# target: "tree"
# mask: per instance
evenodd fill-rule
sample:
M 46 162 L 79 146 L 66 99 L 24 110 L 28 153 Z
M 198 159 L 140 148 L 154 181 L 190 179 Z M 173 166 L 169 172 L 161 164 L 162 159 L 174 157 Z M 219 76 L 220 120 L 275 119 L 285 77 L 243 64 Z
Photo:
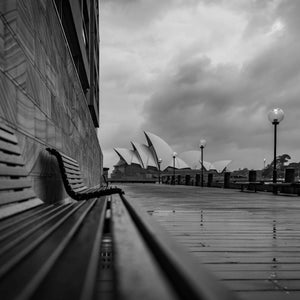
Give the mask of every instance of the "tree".
M 276 165 L 278 169 L 283 170 L 285 166 L 285 165 L 291 158 L 288 154 L 284 154 L 282 155 L 277 157 L 276 161 Z
M 291 159 L 290 155 L 287 154 L 283 154 L 276 157 L 276 168 L 279 173 L 281 173 L 283 172 L 286 166 L 285 165 L 288 161 L 289 160 Z M 263 177 L 272 177 L 273 168 L 274 164 L 274 160 L 264 168 L 262 174 Z M 279 175 L 281 174 L 277 174 Z

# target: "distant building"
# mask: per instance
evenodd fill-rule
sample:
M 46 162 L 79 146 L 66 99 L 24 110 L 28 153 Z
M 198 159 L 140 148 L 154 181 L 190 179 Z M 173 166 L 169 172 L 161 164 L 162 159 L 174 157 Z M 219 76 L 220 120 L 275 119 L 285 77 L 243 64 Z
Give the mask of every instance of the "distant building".
M 175 161 L 173 155 L 174 152 L 170 146 L 160 137 L 150 132 L 144 132 L 148 144 L 142 144 L 135 142 L 131 142 L 132 149 L 122 148 L 113 148 L 119 157 L 119 161 L 114 167 L 111 177 L 116 179 L 124 177 L 127 178 L 133 177 L 140 178 L 148 178 L 157 177 L 159 168 L 163 172 L 169 172 L 174 169 L 174 162 L 175 164 L 175 168 L 181 170 L 201 170 L 201 155 L 200 151 L 189 151 L 183 152 L 175 156 Z M 206 171 L 214 170 L 219 173 L 222 173 L 231 162 L 231 160 L 223 160 L 212 163 L 204 161 L 203 164 Z
M 68 197 L 62 187 L 56 163 L 53 158 L 45 150 L 46 146 L 55 148 L 78 160 L 88 185 L 99 184 L 101 180 L 103 155 L 98 141 L 96 129 L 99 124 L 99 2 L 95 0 L 82 0 L 78 1 L 68 0 L 13 0 L 0 0 L 0 121 L 13 128 L 16 132 L 27 168 L 33 180 L 34 188 L 38 196 L 46 202 L 60 201 Z M 51 187 L 54 183 L 56 188 Z

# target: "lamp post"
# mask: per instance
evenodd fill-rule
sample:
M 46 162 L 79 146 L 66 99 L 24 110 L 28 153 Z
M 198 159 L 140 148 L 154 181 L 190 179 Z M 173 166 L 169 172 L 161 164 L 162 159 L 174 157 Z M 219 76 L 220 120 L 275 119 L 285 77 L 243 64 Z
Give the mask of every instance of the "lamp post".
M 161 175 L 160 177 L 161 169 L 161 164 L 162 160 L 160 157 L 158 160 L 158 168 L 159 174 L 158 172 L 159 178 L 159 185 L 161 182 Z
M 203 149 L 204 149 L 206 145 L 206 141 L 205 139 L 201 139 L 199 145 L 201 152 L 201 187 L 205 186 L 204 185 L 204 172 L 203 157 Z
M 277 138 L 277 127 L 279 124 L 284 118 L 284 114 L 283 110 L 279 108 L 274 108 L 276 109 L 272 109 L 268 114 L 268 118 L 270 122 L 274 125 L 274 151 L 273 170 L 273 183 L 276 183 L 277 181 L 277 177 L 276 160 L 276 156 Z M 273 192 L 275 194 L 277 193 L 277 189 L 274 185 Z
M 175 153 L 174 151 L 172 156 L 173 158 L 173 185 L 175 185 L 175 160 L 177 155 L 176 151 Z
M 263 159 L 264 164 L 264 168 L 265 170 L 266 162 L 266 158 Z

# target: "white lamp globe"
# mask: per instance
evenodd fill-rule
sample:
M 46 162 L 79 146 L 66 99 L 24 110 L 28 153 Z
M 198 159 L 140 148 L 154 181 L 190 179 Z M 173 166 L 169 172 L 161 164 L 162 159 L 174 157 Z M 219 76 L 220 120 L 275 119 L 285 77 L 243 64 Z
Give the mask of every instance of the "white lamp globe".
M 269 121 L 273 124 L 279 124 L 284 118 L 284 114 L 283 110 L 279 108 L 274 108 L 276 109 L 272 109 L 268 114 L 268 117 Z
M 199 145 L 200 148 L 204 148 L 205 147 L 207 143 L 205 139 L 201 139 Z

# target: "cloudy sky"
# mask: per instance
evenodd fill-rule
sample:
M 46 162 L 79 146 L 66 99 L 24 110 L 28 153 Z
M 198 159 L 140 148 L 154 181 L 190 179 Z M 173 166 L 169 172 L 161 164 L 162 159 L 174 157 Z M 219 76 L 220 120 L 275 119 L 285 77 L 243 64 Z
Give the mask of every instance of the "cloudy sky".
M 300 120 L 300 1 L 296 0 L 101 0 L 100 11 L 100 74 L 101 106 L 100 110 L 101 124 L 99 135 L 104 157 L 104 166 L 111 167 L 119 160 L 112 148 L 117 147 L 131 148 L 130 140 L 146 143 L 143 131 L 149 131 L 163 138 L 177 152 L 199 149 L 199 139 L 204 138 L 208 141 L 205 150 L 205 160 L 212 161 L 223 159 L 232 159 L 231 169 L 244 168 L 262 168 L 264 158 L 270 163 L 273 153 L 273 129 L 267 118 L 267 114 L 272 108 L 279 107 L 285 111 L 285 117 L 278 129 L 278 154 L 289 153 L 293 161 L 300 161 L 300 140 L 299 136 Z

